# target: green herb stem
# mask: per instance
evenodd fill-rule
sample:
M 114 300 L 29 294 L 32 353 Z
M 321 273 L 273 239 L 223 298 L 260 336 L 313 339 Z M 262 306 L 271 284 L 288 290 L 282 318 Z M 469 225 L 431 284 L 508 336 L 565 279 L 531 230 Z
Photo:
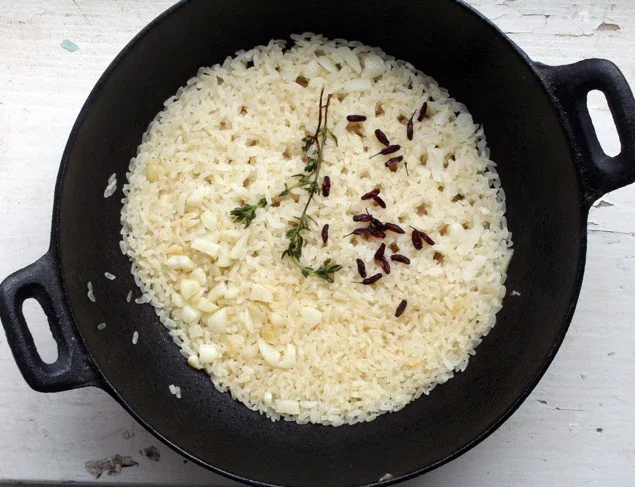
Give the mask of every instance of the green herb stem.
M 285 188 L 274 200 L 287 196 L 293 190 L 301 187 L 307 191 L 308 197 L 300 216 L 296 216 L 297 223 L 285 233 L 289 241 L 288 247 L 282 254 L 282 258 L 287 257 L 291 258 L 304 276 L 315 275 L 329 282 L 333 282 L 332 275 L 343 267 L 333 263 L 331 259 L 326 259 L 322 265 L 316 269 L 307 266 L 303 266 L 300 262 L 305 241 L 303 233 L 310 229 L 310 224 L 315 221 L 308 212 L 310 206 L 319 190 L 319 178 L 322 164 L 324 160 L 324 148 L 329 137 L 338 145 L 337 137 L 328 129 L 328 111 L 332 95 L 328 95 L 324 105 L 324 88 L 320 93 L 318 123 L 314 135 L 302 139 L 303 145 L 302 149 L 307 158 L 303 173 L 294 175 L 298 180 L 296 184 L 288 187 L 285 183 Z M 236 223 L 243 223 L 247 229 L 255 218 L 257 209 L 268 207 L 267 199 L 263 198 L 253 205 L 247 204 L 241 207 L 234 208 L 230 213 Z

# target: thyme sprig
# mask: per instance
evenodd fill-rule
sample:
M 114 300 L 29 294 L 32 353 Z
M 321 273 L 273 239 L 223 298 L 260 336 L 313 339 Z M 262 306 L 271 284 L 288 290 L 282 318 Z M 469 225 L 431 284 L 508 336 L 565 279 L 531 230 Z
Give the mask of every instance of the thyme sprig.
M 312 274 L 317 276 L 331 283 L 335 281 L 333 281 L 332 275 L 342 269 L 343 267 L 340 265 L 332 263 L 331 258 L 325 260 L 323 264 L 317 269 L 314 269 L 310 267 L 302 267 L 301 271 L 304 277 L 307 277 Z
M 306 155 L 307 161 L 303 173 L 294 175 L 298 180 L 299 184 L 304 188 L 309 195 L 300 216 L 296 216 L 297 225 L 286 232 L 289 240 L 289 246 L 283 253 L 282 257 L 288 256 L 298 261 L 300 260 L 304 243 L 303 232 L 310 229 L 310 224 L 313 219 L 308 213 L 308 209 L 319 189 L 318 181 L 322 163 L 324 159 L 324 147 L 330 132 L 328 128 L 328 110 L 330 103 L 331 95 L 327 95 L 327 103 L 323 105 L 323 88 L 320 94 L 318 124 L 314 135 L 302 138 L 303 151 Z
M 267 207 L 269 204 L 265 198 L 261 198 L 258 202 L 252 205 L 250 204 L 246 204 L 240 207 L 233 208 L 230 213 L 235 223 L 244 223 L 245 228 L 249 227 L 252 222 L 256 217 L 256 212 L 258 209 Z M 301 187 L 307 187 L 310 181 L 305 180 L 307 179 L 303 177 L 298 179 L 298 183 L 291 186 L 285 185 L 285 189 L 272 199 L 272 203 L 276 202 L 280 199 L 290 194 L 292 190 Z
M 304 277 L 315 275 L 329 282 L 333 282 L 332 275 L 342 269 L 342 265 L 334 264 L 330 258 L 325 260 L 321 266 L 316 269 L 301 264 L 302 253 L 305 242 L 304 232 L 311 229 L 311 223 L 316 223 L 314 219 L 308 212 L 310 206 L 319 190 L 319 178 L 322 164 L 324 160 L 324 148 L 327 140 L 331 138 L 337 147 L 338 143 L 337 137 L 328 129 L 328 111 L 331 99 L 331 95 L 329 93 L 324 104 L 324 88 L 320 93 L 318 122 L 316 130 L 313 134 L 302 139 L 302 149 L 306 157 L 304 172 L 293 176 L 298 181 L 290 186 L 286 184 L 284 190 L 277 195 L 274 200 L 287 196 L 296 188 L 303 188 L 309 195 L 300 215 L 295 217 L 296 223 L 286 233 L 289 243 L 288 247 L 282 254 L 282 258 L 290 257 L 299 268 Z M 247 204 L 233 209 L 230 213 L 235 223 L 243 223 L 246 229 L 255 218 L 257 209 L 268 207 L 267 199 L 263 198 L 254 204 Z
M 266 198 L 261 198 L 256 204 L 252 205 L 247 204 L 241 207 L 237 207 L 233 209 L 230 213 L 235 223 L 244 223 L 245 228 L 249 227 L 252 222 L 256 216 L 256 210 L 261 208 L 265 208 L 268 204 Z

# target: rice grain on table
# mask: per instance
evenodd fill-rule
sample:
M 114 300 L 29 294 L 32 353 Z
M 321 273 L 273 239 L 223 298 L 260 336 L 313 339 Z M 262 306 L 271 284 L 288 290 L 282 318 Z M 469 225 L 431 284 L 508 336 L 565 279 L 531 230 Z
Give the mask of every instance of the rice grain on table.
M 107 185 L 104 191 L 104 198 L 108 198 L 113 195 L 116 191 L 117 187 L 117 184 L 116 173 L 113 173 L 109 178 L 107 182 Z
M 127 173 L 122 214 L 123 249 L 132 261 L 132 273 L 143 294 L 135 302 L 149 302 L 191 366 L 208 372 L 216 388 L 271 418 L 334 425 L 367 421 L 403 407 L 466 368 L 475 348 L 494 325 L 505 293 L 506 270 L 513 251 L 505 217 L 505 197 L 481 127 L 475 124 L 467 110 L 432 79 L 376 48 L 309 35 L 294 36 L 290 50 L 282 40 L 239 53 L 222 64 L 203 68 L 168 100 L 148 128 Z M 313 265 L 329 257 L 345 267 L 329 283 L 314 276 L 305 279 L 290 259 L 280 259 L 288 243 L 285 234 L 307 196 L 300 188 L 270 207 L 259 209 L 249 229 L 232 221 L 232 208 L 275 196 L 305 168 L 300 139 L 315 130 L 320 88 L 332 94 L 328 125 L 340 143 L 326 143 L 323 171 L 334 182 L 328 198 L 317 195 L 310 214 L 318 222 L 307 234 L 301 262 Z M 378 244 L 357 236 L 341 238 L 358 226 L 351 219 L 369 207 L 381 220 L 424 231 L 434 243 L 415 250 L 409 234 L 388 233 L 386 244 L 394 243 L 411 264 L 396 266 L 372 286 L 360 286 L 355 259 L 371 264 Z M 410 174 L 400 167 L 393 173 L 383 166 L 389 155 L 368 159 L 385 147 L 374 135 L 379 127 L 391 144 L 399 144 Z M 413 141 L 408 140 L 404 122 L 427 102 L 426 118 L 413 122 Z M 361 194 L 380 187 L 385 209 L 360 199 Z M 328 246 L 321 244 L 320 227 L 329 223 Z M 366 121 L 349 125 L 349 114 L 366 114 Z M 394 306 L 404 299 L 409 304 L 398 319 Z

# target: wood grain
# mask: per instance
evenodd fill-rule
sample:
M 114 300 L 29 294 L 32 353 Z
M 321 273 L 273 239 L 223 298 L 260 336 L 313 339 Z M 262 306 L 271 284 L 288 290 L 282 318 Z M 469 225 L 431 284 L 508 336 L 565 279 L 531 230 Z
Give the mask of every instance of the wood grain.
M 569 333 L 555 361 L 533 394 L 502 428 L 476 448 L 450 464 L 406 484 L 412 487 L 475 486 L 635 485 L 635 319 L 635 185 L 607 195 L 590 214 L 588 264 L 580 301 Z M 33 0 L 19 2 L 0 0 L 0 202 L 1 244 L 0 277 L 37 259 L 47 248 L 54 183 L 62 150 L 73 123 L 92 86 L 119 50 L 149 21 L 173 3 L 167 0 Z M 19 374 L 4 338 L 0 335 L 0 482 L 64 482 L 142 485 L 234 485 L 181 459 L 147 433 L 107 395 L 92 389 L 42 395 L 31 391 Z M 609 58 L 618 64 L 631 82 L 635 80 L 635 0 L 597 0 L 474 0 L 470 1 L 514 39 L 533 59 L 554 65 L 592 57 Z M 94 480 L 84 467 L 85 462 L 115 455 L 131 455 L 140 466 L 125 468 L 120 475 Z M 590 106 L 598 133 L 608 151 L 619 152 L 610 115 L 600 96 L 591 98 Z M 30 324 L 38 339 L 46 337 L 47 323 L 41 314 L 29 308 Z M 145 457 L 139 450 L 155 444 L 162 455 L 158 463 Z M 74 42 L 81 48 L 72 54 L 59 45 L 64 38 Z M 46 341 L 42 347 L 49 358 L 55 356 L 54 349 Z

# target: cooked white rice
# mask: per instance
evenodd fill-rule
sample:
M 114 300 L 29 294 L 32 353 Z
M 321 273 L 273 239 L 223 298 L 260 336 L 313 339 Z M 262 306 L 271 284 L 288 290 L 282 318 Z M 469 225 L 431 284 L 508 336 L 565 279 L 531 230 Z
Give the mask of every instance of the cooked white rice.
M 113 173 L 109 178 L 107 182 L 107 185 L 104 191 L 104 198 L 108 198 L 113 195 L 116 191 L 117 187 L 117 180 L 116 173 Z
M 174 386 L 176 385 L 172 384 L 170 386 L 169 384 L 169 389 L 170 393 L 174 395 L 179 399 L 181 398 L 181 390 L 179 386 Z
M 96 303 L 96 299 L 94 294 L 93 285 L 91 281 L 88 281 L 87 284 L 87 296 L 90 301 L 94 303 L 95 301 Z
M 134 302 L 150 302 L 192 367 L 206 370 L 216 387 L 271 418 L 336 425 L 369 421 L 386 412 L 396 411 L 465 368 L 474 350 L 494 324 L 505 290 L 506 269 L 511 257 L 511 237 L 506 227 L 504 195 L 482 131 L 462 105 L 454 100 L 435 81 L 376 48 L 308 35 L 294 36 L 295 46 L 283 52 L 284 41 L 275 41 L 227 59 L 222 65 L 202 69 L 165 103 L 165 108 L 151 123 L 127 175 L 122 216 L 124 245 L 143 295 Z M 332 284 L 313 276 L 305 279 L 290 259 L 280 257 L 288 243 L 285 233 L 306 200 L 306 193 L 298 189 L 277 206 L 260 209 L 249 229 L 232 221 L 229 211 L 238 206 L 274 196 L 304 168 L 300 139 L 315 129 L 320 88 L 334 94 L 329 113 L 329 127 L 339 139 L 339 147 L 328 141 L 322 172 L 333 180 L 330 198 L 317 197 L 309 212 L 319 223 L 307 235 L 302 264 L 315 265 L 330 257 L 344 266 Z M 411 266 L 393 263 L 392 272 L 372 286 L 360 286 L 354 259 L 364 259 L 370 275 L 379 271 L 372 258 L 380 242 L 344 236 L 358 226 L 350 218 L 368 208 L 381 219 L 425 230 L 437 244 L 416 251 L 408 235 L 391 235 L 385 240 L 411 259 Z M 409 171 L 388 172 L 381 157 L 368 158 L 382 148 L 372 133 L 379 127 L 402 149 Z M 414 123 L 414 141 L 407 141 L 405 122 L 426 100 L 429 106 L 427 119 Z M 360 199 L 360 195 L 378 186 L 388 207 L 383 210 Z M 321 245 L 319 230 L 325 222 L 331 226 L 328 246 Z M 365 123 L 347 124 L 346 115 L 367 115 Z M 409 302 L 404 314 L 396 319 L 394 310 L 403 298 Z

